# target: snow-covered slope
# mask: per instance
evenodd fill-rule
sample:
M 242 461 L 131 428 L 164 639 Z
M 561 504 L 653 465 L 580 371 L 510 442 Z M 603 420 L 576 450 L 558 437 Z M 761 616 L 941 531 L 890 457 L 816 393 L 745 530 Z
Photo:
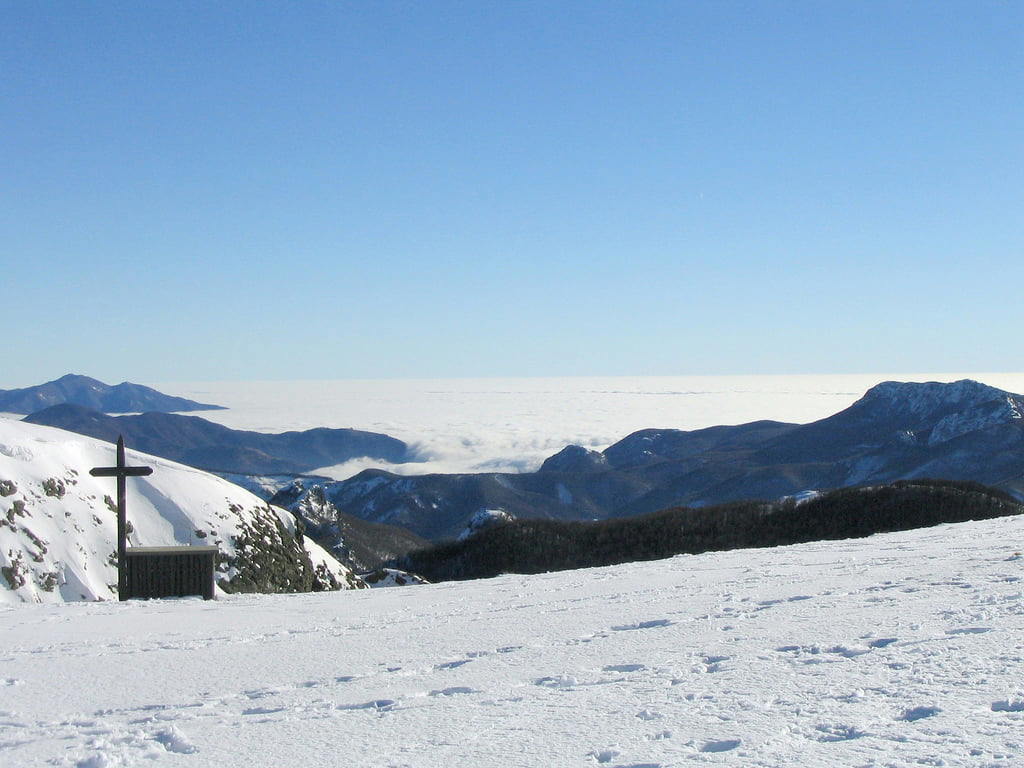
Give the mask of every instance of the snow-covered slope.
M 104 600 L 116 598 L 116 517 L 114 510 L 115 483 L 111 478 L 91 478 L 89 468 L 114 464 L 112 445 L 57 429 L 0 418 L 0 602 L 54 602 L 72 600 Z M 131 546 L 217 544 L 226 558 L 219 568 L 218 582 L 224 589 L 281 591 L 360 586 L 356 577 L 313 542 L 296 536 L 294 517 L 225 480 L 163 459 L 128 451 L 129 464 L 147 464 L 155 469 L 149 477 L 128 479 L 128 512 Z
M 655 766 L 720 765 L 768 768 L 791 766 L 1020 766 L 1024 759 L 1024 516 L 832 542 L 691 556 L 588 570 L 381 590 L 302 595 L 230 595 L 218 601 L 181 600 L 53 606 L 0 606 L 0 764 L 14 766 L 327 766 L 446 768 L 453 766 Z

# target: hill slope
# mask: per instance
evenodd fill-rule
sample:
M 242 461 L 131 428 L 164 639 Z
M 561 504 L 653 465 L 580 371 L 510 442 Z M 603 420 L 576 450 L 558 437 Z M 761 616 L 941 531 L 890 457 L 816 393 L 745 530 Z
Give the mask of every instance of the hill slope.
M 103 442 L 51 428 L 0 418 L 0 603 L 13 601 L 48 602 L 116 599 L 116 516 L 113 510 L 114 482 L 108 478 L 92 478 L 88 469 L 113 464 L 114 450 Z M 302 591 L 363 586 L 349 570 L 298 531 L 292 515 L 265 502 L 229 482 L 200 471 L 129 450 L 129 463 L 153 466 L 152 476 L 128 479 L 128 515 L 131 546 L 217 544 L 222 555 L 216 578 L 223 591 Z
M 23 421 L 56 427 L 111 442 L 123 434 L 127 444 L 138 450 L 211 471 L 252 474 L 300 473 L 313 469 L 339 464 L 354 458 L 367 457 L 396 463 L 410 460 L 410 450 L 404 442 L 383 434 L 350 429 L 334 429 L 322 428 L 273 434 L 232 429 L 199 417 L 155 412 L 114 417 L 73 404 L 62 404 L 29 415 Z
M 939 524 L 1024 514 L 1024 505 L 1001 492 L 971 483 L 917 480 L 878 486 L 835 490 L 804 501 L 760 502 L 739 502 L 697 509 L 677 508 L 640 516 L 588 522 L 518 520 L 494 524 L 462 540 L 415 551 L 391 564 L 417 573 L 432 581 L 484 578 L 504 573 L 538 573 L 656 559 L 708 551 L 785 545 L 812 541 L 860 537 L 877 533 L 925 527 Z

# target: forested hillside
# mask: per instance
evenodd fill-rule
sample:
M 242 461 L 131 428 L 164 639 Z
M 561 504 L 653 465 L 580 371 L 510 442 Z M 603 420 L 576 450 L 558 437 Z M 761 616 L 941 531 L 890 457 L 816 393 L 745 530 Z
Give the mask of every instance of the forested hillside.
M 414 552 L 401 561 L 400 566 L 434 581 L 491 577 L 504 573 L 534 573 L 599 566 L 720 550 L 774 546 L 819 540 L 857 538 L 880 532 L 906 530 L 939 524 L 983 519 L 1024 513 L 1024 506 L 1009 495 L 975 483 L 915 479 L 882 486 L 840 489 L 806 501 L 740 502 L 701 508 L 676 508 L 642 516 L 590 522 L 570 522 L 547 520 L 520 520 L 496 524 L 463 541 L 447 543 Z

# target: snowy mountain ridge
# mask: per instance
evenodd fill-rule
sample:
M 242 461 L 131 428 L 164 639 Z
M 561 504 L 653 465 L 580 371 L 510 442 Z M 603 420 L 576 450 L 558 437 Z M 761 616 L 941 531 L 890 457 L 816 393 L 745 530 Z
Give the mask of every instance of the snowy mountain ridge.
M 870 401 L 885 400 L 894 412 L 900 412 L 926 417 L 942 408 L 961 408 L 974 406 L 996 400 L 1016 397 L 998 388 L 970 379 L 962 379 L 954 382 L 910 382 L 888 381 L 882 382 L 869 389 L 862 399 Z
M 965 379 L 950 383 L 936 383 L 883 382 L 869 390 L 861 401 L 866 406 L 877 409 L 880 403 L 885 403 L 883 413 L 890 419 L 906 420 L 906 432 L 923 429 L 928 431 L 927 446 L 934 446 L 970 432 L 1021 419 L 1024 411 L 1024 398 L 972 380 Z
M 0 418 L 0 602 L 50 602 L 116 599 L 116 521 L 113 480 L 89 476 L 89 468 L 113 464 L 114 452 L 109 444 L 61 430 Z M 155 469 L 149 477 L 128 479 L 129 546 L 218 545 L 222 555 L 216 581 L 221 591 L 297 591 L 362 587 L 362 583 L 345 567 L 298 530 L 293 516 L 223 479 L 162 459 L 128 450 L 130 464 L 147 464 Z

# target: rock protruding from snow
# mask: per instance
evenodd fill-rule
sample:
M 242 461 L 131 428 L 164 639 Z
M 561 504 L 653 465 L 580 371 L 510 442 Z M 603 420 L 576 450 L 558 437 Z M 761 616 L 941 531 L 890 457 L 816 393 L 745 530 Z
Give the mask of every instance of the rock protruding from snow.
M 513 515 L 501 509 L 480 509 L 472 516 L 463 532 L 458 536 L 458 540 L 462 541 L 479 532 L 495 525 L 507 522 L 511 522 L 515 519 Z
M 359 576 L 369 587 L 380 588 L 429 584 L 427 580 L 415 574 L 392 568 L 383 568 Z
M 292 478 L 290 483 L 278 490 L 270 499 L 271 503 L 288 509 L 302 522 L 307 538 L 312 538 L 339 561 L 357 573 L 376 571 L 409 552 L 426 546 L 427 542 L 404 528 L 365 521 L 343 513 L 336 504 L 327 497 L 323 483 L 315 478 Z

